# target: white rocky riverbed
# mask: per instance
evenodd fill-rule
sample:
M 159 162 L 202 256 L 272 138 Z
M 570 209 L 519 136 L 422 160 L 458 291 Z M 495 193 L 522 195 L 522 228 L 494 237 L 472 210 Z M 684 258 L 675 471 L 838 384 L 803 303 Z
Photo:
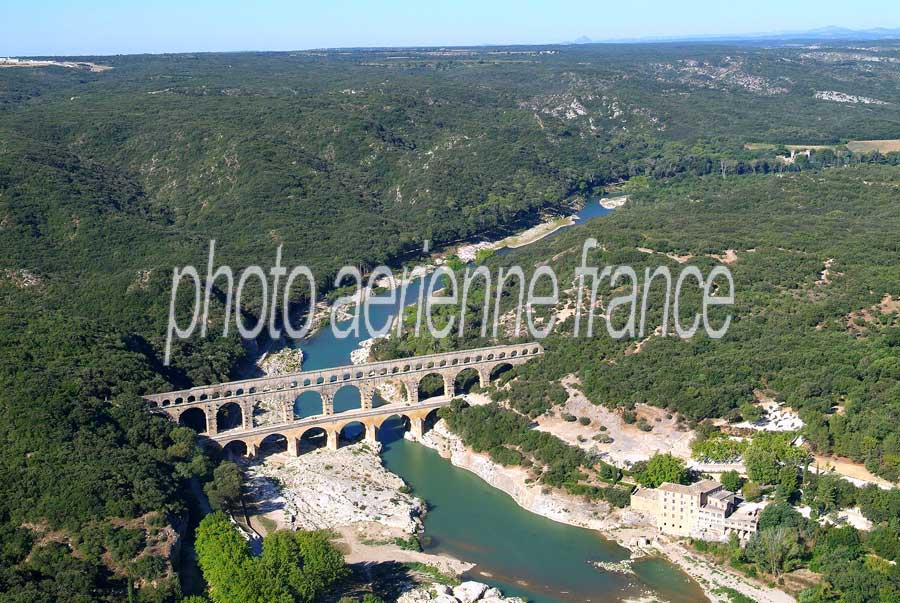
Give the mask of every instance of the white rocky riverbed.
M 397 599 L 397 603 L 473 603 L 477 602 L 488 603 L 526 603 L 523 599 L 516 597 L 504 598 L 500 591 L 485 584 L 473 581 L 469 581 L 460 583 L 456 588 L 437 583 L 427 586 L 423 586 L 407 592 L 403 594 Z
M 420 516 L 424 510 L 424 502 L 407 493 L 403 480 L 383 467 L 379 455 L 380 445 L 361 442 L 332 451 L 322 448 L 294 457 L 283 453 L 269 456 L 264 461 L 250 465 L 247 469 L 252 499 L 257 501 L 258 511 L 267 516 L 282 527 L 294 529 L 328 529 L 357 524 L 377 525 L 386 528 L 381 536 L 411 535 L 421 528 Z
M 304 357 L 303 351 L 299 348 L 291 348 L 285 347 L 275 352 L 265 353 L 260 359 L 257 364 L 260 370 L 267 376 L 276 376 L 296 372 L 301 370 Z

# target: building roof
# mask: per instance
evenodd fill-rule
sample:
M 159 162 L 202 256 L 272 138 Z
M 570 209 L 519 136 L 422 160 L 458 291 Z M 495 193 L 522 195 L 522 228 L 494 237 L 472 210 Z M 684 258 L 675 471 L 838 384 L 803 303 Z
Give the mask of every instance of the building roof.
M 709 479 L 705 480 L 689 485 L 685 485 L 666 482 L 660 485 L 658 489 L 675 493 L 697 495 L 707 493 L 722 488 L 722 485 L 717 481 Z
M 655 491 L 652 489 L 640 487 L 635 491 L 633 492 L 631 496 L 634 497 L 651 499 L 655 498 Z

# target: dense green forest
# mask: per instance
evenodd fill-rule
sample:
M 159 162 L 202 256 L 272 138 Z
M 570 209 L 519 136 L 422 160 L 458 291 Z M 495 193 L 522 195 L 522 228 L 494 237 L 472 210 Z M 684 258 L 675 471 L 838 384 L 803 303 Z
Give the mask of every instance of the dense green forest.
M 180 596 L 178 578 L 157 551 L 172 526 L 183 525 L 188 506 L 186 480 L 212 476 L 211 461 L 198 452 L 190 433 L 144 412 L 138 397 L 143 392 L 227 379 L 253 343 L 218 337 L 180 342 L 170 367 L 161 364 L 172 266 L 204 265 L 210 239 L 217 239 L 217 262 L 235 267 L 269 263 L 283 243 L 285 265 L 308 264 L 323 278 L 348 262 L 365 267 L 414 259 L 426 238 L 438 246 L 480 235 L 497 235 L 577 204 L 611 184 L 634 178 L 632 205 L 601 224 L 589 224 L 510 257 L 541 262 L 591 234 L 609 246 L 602 259 L 640 264 L 651 259 L 633 247 L 703 254 L 737 248 L 738 320 L 722 346 L 660 339 L 606 371 L 604 362 L 623 350 L 600 340 L 570 346 L 562 336 L 547 342 L 547 358 L 520 371 L 525 390 L 577 371 L 590 398 L 598 403 L 670 405 L 694 420 L 726 414 L 746 401 L 754 387 L 770 388 L 802 411 L 815 446 L 857 458 L 888 477 L 898 472 L 896 335 L 880 316 L 853 330 L 844 318 L 898 292 L 896 170 L 889 167 L 821 167 L 893 161 L 891 157 L 849 155 L 841 142 L 898 137 L 897 62 L 847 57 L 847 48 L 765 48 L 706 45 L 602 46 L 492 49 L 260 53 L 95 57 L 113 69 L 97 73 L 56 67 L 0 69 L 0 372 L 3 451 L 0 461 L 3 601 L 175 601 Z M 838 145 L 790 166 L 774 156 L 784 150 L 747 143 Z M 877 102 L 836 102 L 817 97 L 820 91 L 850 92 Z M 822 288 L 814 282 L 827 258 L 834 258 L 832 282 Z M 523 395 L 536 410 L 554 396 Z M 899 57 L 900 50 L 886 44 L 882 57 Z M 571 255 L 562 254 L 560 271 L 571 270 Z
M 488 260 L 490 265 L 552 266 L 563 290 L 573 283 L 584 240 L 591 236 L 602 244 L 589 256 L 589 266 L 632 265 L 638 274 L 665 264 L 676 276 L 680 265 L 676 258 L 687 259 L 707 272 L 731 249 L 736 258 L 729 266 L 736 284 L 731 326 L 719 341 L 700 335 L 686 341 L 675 337 L 670 315 L 668 337 L 652 333 L 661 322 L 664 291 L 659 278 L 650 289 L 644 345 L 634 354 L 635 339 L 612 340 L 601 321 L 592 337 L 573 337 L 574 318 L 567 318 L 544 343 L 545 357 L 512 370 L 517 380 L 498 394 L 526 414 L 542 413 L 556 402 L 545 384 L 575 373 L 591 401 L 632 409 L 637 402 L 664 407 L 695 422 L 717 417 L 740 418 L 740 408 L 755 400 L 755 392 L 766 392 L 796 408 L 806 423 L 804 433 L 815 450 L 851 457 L 892 481 L 900 477 L 900 374 L 897 369 L 900 328 L 895 305 L 900 293 L 900 233 L 899 170 L 895 167 L 859 166 L 800 173 L 728 177 L 681 177 L 656 182 L 633 194 L 629 205 L 609 215 L 514 253 Z M 381 354 L 427 353 L 428 348 L 452 344 L 410 337 L 381 344 Z M 684 308 L 697 308 L 699 293 L 686 291 Z M 598 290 L 600 297 L 622 294 L 606 282 Z M 478 314 L 481 297 L 472 297 L 469 312 Z M 469 345 L 482 344 L 473 323 Z M 508 312 L 516 288 L 504 290 Z M 564 300 L 574 307 L 572 291 Z

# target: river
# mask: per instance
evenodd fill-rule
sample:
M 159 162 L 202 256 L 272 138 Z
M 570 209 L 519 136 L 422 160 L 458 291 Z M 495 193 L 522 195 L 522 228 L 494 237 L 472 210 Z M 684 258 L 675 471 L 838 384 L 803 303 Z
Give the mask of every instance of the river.
M 495 585 L 508 595 L 517 595 L 538 603 L 615 602 L 648 594 L 671 603 L 693 603 L 705 599 L 699 587 L 672 565 L 662 559 L 649 559 L 635 562 L 631 576 L 602 571 L 591 564 L 595 561 L 618 561 L 628 558 L 628 551 L 593 531 L 561 524 L 521 509 L 508 495 L 490 486 L 470 472 L 454 467 L 430 448 L 402 439 L 399 425 L 392 429 L 385 425 L 379 436 L 384 444 L 383 460 L 388 469 L 403 478 L 428 505 L 423 542 L 426 551 L 445 553 L 477 564 L 472 573 L 474 579 Z M 350 354 L 367 335 L 337 339 L 331 328 L 325 328 L 300 343 L 305 355 L 303 370 L 316 370 L 350 363 Z M 377 329 L 400 311 L 400 301 L 393 305 L 376 305 L 369 308 L 372 324 Z M 345 387 L 335 396 L 335 412 L 359 407 L 358 391 Z M 580 212 L 578 223 L 610 212 L 594 200 Z M 419 288 L 430 283 L 431 275 L 409 284 L 406 300 L 417 300 Z M 299 408 L 304 416 L 315 410 Z

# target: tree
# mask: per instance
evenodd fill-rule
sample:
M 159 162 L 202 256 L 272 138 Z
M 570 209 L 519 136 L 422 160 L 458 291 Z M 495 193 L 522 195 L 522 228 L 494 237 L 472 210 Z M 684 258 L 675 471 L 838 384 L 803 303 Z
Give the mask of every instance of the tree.
M 792 563 L 800 556 L 801 550 L 796 531 L 786 527 L 778 527 L 758 531 L 749 541 L 746 550 L 747 557 L 756 563 L 763 570 L 777 577 L 782 571 L 791 569 Z
M 763 530 L 776 527 L 801 528 L 805 526 L 806 522 L 805 518 L 786 501 L 780 501 L 767 505 L 759 515 L 758 530 Z
M 248 542 L 242 537 L 221 511 L 205 516 L 196 529 L 195 548 L 199 566 L 208 585 L 211 599 L 217 603 L 237 603 L 253 600 L 248 596 L 249 576 L 249 568 L 252 558 Z
M 209 500 L 211 507 L 215 510 L 231 509 L 239 504 L 242 494 L 242 477 L 240 469 L 235 463 L 224 461 L 215 468 L 212 480 L 204 486 L 204 490 Z
M 751 422 L 755 422 L 763 416 L 763 413 L 762 409 L 755 405 L 750 403 L 741 404 L 739 411 L 744 421 Z
M 816 501 L 820 503 L 823 511 L 827 513 L 837 508 L 838 495 L 838 491 L 835 483 L 829 479 L 819 479 L 816 490 Z
M 782 500 L 791 500 L 797 491 L 799 476 L 796 467 L 792 466 L 784 466 L 779 470 L 778 483 L 776 491 L 777 497 Z
M 734 470 L 723 472 L 720 477 L 720 481 L 725 489 L 731 492 L 739 492 L 743 485 L 744 481 L 738 472 Z
M 343 556 L 330 542 L 328 533 L 323 531 L 307 532 L 300 531 L 292 533 L 298 544 L 300 553 L 303 559 L 302 566 L 304 576 L 313 593 L 313 598 L 319 595 L 330 585 L 346 577 L 348 573 Z
M 669 482 L 679 484 L 685 484 L 689 483 L 689 478 L 688 473 L 682 460 L 670 454 L 666 453 L 664 454 L 656 454 L 648 461 L 646 467 L 635 476 L 639 483 L 647 487 L 656 487 L 665 482 Z
M 748 476 L 752 481 L 764 484 L 774 483 L 777 479 L 779 469 L 776 455 L 774 450 L 763 446 L 751 445 L 743 455 L 743 460 Z
M 216 603 L 309 603 L 320 598 L 332 584 L 346 576 L 348 572 L 341 553 L 333 547 L 326 532 L 294 532 L 282 530 L 268 534 L 263 541 L 262 554 L 257 558 L 252 557 L 247 543 L 223 513 L 217 511 L 203 519 L 197 529 L 196 547 L 198 563 L 209 586 L 210 598 Z

